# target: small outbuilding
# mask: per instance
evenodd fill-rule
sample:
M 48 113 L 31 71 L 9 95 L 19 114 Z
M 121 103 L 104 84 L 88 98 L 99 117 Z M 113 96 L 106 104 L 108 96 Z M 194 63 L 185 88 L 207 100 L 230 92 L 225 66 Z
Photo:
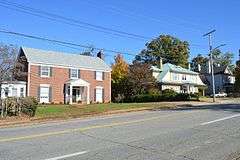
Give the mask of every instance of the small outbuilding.
M 26 95 L 26 82 L 22 81 L 5 81 L 1 83 L 1 99 L 3 99 L 9 97 L 25 97 Z

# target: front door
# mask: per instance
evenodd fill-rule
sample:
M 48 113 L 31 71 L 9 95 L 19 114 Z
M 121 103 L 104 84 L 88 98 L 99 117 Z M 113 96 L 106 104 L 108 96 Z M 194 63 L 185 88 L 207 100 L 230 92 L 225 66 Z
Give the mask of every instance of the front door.
M 73 91 L 72 96 L 72 102 L 75 103 L 77 102 L 77 89 L 72 88 L 74 89 L 73 90 L 72 93 Z
M 49 103 L 49 87 L 40 87 L 40 103 Z

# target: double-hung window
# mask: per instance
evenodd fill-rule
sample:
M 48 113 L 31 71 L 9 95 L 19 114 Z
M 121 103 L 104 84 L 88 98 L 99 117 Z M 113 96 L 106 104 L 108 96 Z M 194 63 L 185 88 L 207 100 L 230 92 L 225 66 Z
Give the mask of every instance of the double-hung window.
M 4 90 L 5 92 L 5 97 L 8 97 L 9 95 L 9 88 L 7 86 Z
M 20 88 L 20 97 L 24 97 L 24 88 Z
M 103 72 L 99 71 L 96 71 L 95 75 L 96 73 L 96 80 L 101 81 L 103 80 Z
M 12 97 L 17 97 L 17 88 L 12 88 Z
M 179 79 L 179 75 L 176 73 L 174 73 L 172 74 L 173 78 L 174 81 L 178 81 Z
M 187 76 L 183 74 L 182 76 L 182 80 L 185 80 L 183 81 L 187 80 L 186 77 Z
M 72 79 L 76 79 L 80 76 L 79 75 L 78 69 L 71 69 L 70 72 L 70 78 Z
M 50 67 L 48 66 L 41 66 L 41 77 L 50 77 Z

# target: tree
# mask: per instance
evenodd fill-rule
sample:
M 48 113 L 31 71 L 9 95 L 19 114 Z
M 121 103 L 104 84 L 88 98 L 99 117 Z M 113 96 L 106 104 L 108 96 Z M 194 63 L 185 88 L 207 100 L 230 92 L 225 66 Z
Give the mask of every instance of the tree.
M 182 41 L 177 38 L 173 37 L 169 35 L 160 35 L 159 37 L 146 44 L 146 49 L 143 49 L 140 54 L 136 56 L 135 61 L 152 64 L 153 65 L 158 65 L 159 63 L 160 57 L 162 57 L 164 63 L 168 63 L 168 62 L 173 64 L 182 66 L 183 67 L 187 67 L 188 65 L 189 51 L 189 45 L 187 41 Z
M 236 81 L 235 79 L 234 89 L 236 93 L 240 93 L 240 59 L 238 62 L 237 60 L 235 71 L 235 77 Z
M 122 55 L 120 54 L 119 54 L 114 58 L 115 62 L 116 63 L 112 64 L 112 75 L 111 73 L 112 81 L 112 97 L 113 101 L 115 101 L 119 102 L 124 99 L 127 94 L 128 87 L 129 88 L 130 88 L 127 77 L 128 73 L 128 67 L 129 67 L 127 63 L 124 59 Z
M 12 80 L 13 76 L 12 72 L 13 70 L 16 59 L 17 53 L 18 53 L 18 49 L 17 47 L 12 45 L 8 45 L 0 44 L 0 84 L 2 81 L 11 80 Z
M 12 45 L 8 45 L 0 44 L 0 91 L 1 89 L 1 85 L 3 81 L 12 80 L 13 80 L 13 72 L 15 64 L 16 58 L 17 53 L 18 51 L 17 47 Z M 4 115 L 4 109 L 2 105 L 1 96 L 1 90 L 0 92 L 0 97 L 1 113 L 1 117 L 5 116 Z
M 123 79 L 126 78 L 126 77 L 128 73 L 128 67 L 129 67 L 127 63 L 124 59 L 122 55 L 121 54 L 117 54 L 117 57 L 116 55 L 114 59 L 115 61 L 114 65 L 113 63 L 112 66 L 112 72 L 111 77 L 112 75 L 112 80 L 114 83 L 118 83 L 119 82 Z
M 228 66 L 230 67 L 232 66 L 233 54 L 234 53 L 228 52 L 224 53 L 219 49 L 215 49 L 217 50 L 214 50 L 212 54 L 213 54 L 214 65 Z
M 130 64 L 128 76 L 129 84 L 131 84 L 132 87 L 131 90 L 134 95 L 143 94 L 148 93 L 148 91 L 154 88 L 156 88 L 157 85 L 156 80 L 152 75 L 151 69 L 150 71 L 151 66 L 150 64 L 144 63 L 134 62 L 131 66 Z
M 228 66 L 233 72 L 234 68 L 234 65 L 232 63 L 233 58 L 233 54 L 230 52 L 223 53 L 221 50 L 217 49 L 212 52 L 213 56 L 213 62 L 214 66 L 219 66 L 217 65 L 224 66 Z M 206 65 L 209 59 L 209 57 L 205 57 L 200 54 L 197 55 L 197 56 L 192 59 L 191 63 L 191 67 L 194 71 L 198 71 L 198 64 L 199 64 L 204 67 L 206 67 Z
M 197 55 L 197 56 L 192 59 L 191 63 L 191 67 L 193 71 L 198 72 L 199 71 L 198 68 L 199 63 L 201 66 L 205 66 L 208 60 L 209 59 L 205 57 L 200 54 Z

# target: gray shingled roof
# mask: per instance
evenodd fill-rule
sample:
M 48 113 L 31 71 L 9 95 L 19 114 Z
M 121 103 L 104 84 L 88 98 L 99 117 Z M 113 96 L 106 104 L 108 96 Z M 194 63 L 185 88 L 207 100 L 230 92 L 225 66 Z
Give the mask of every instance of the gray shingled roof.
M 107 71 L 111 71 L 111 68 L 101 59 L 97 57 L 86 56 L 77 54 L 66 53 L 53 51 L 49 51 L 37 49 L 22 47 L 21 48 L 25 55 L 28 61 L 28 62 L 33 63 L 42 64 L 55 65 L 59 66 L 58 65 L 67 67 L 82 68 L 90 69 Z

